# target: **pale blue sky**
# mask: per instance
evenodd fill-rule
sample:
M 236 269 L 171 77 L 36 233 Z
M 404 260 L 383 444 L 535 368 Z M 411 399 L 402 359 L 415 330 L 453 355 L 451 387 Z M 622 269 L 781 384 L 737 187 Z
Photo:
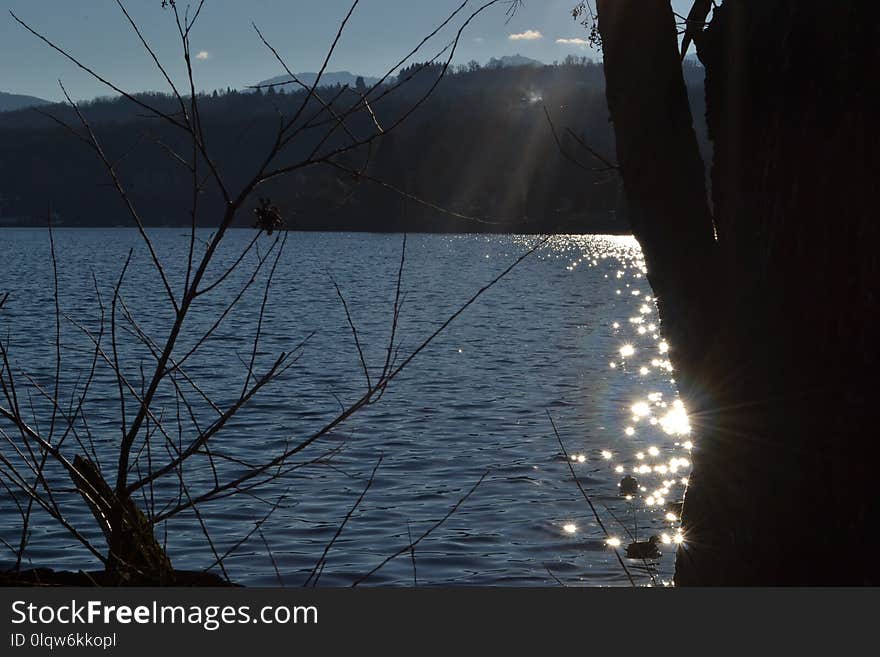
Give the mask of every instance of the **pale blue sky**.
M 249 24 L 255 21 L 296 71 L 316 71 L 352 0 L 208 0 L 192 37 L 193 50 L 205 54 L 194 63 L 199 89 L 239 87 L 282 73 Z M 13 11 L 23 20 L 72 51 L 85 62 L 128 90 L 163 90 L 162 81 L 113 0 L 0 0 L 0 8 Z M 503 4 L 489 9 L 471 24 L 463 37 L 455 62 L 460 63 L 518 53 L 550 63 L 571 53 L 598 58 L 598 53 L 575 43 L 557 43 L 558 39 L 586 39 L 585 30 L 572 20 L 570 11 L 576 0 L 527 0 L 508 24 Z M 406 53 L 447 16 L 463 0 L 362 0 L 328 69 L 377 76 Z M 82 99 L 110 93 L 25 31 L 5 11 L 0 14 L 0 90 L 56 100 L 60 97 L 56 79 L 61 78 L 75 98 Z M 181 75 L 179 44 L 170 11 L 160 9 L 161 0 L 127 0 L 125 4 L 161 55 Z M 425 47 L 422 59 L 428 59 L 453 38 L 454 30 L 446 29 Z M 686 14 L 690 0 L 673 0 L 674 8 Z M 511 39 L 511 35 L 531 33 L 532 38 Z M 474 10 L 484 2 L 478 0 L 469 3 Z

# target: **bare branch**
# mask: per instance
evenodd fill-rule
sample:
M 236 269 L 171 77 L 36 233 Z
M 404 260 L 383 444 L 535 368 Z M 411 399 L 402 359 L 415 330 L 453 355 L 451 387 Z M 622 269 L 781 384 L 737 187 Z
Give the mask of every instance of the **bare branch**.
M 619 170 L 620 167 L 611 163 L 580 139 L 569 128 L 567 131 L 590 155 L 604 164 L 605 166 L 601 168 L 595 168 L 586 166 L 569 153 L 563 145 L 558 135 L 554 124 L 548 109 L 544 106 L 544 112 L 546 117 L 559 152 L 568 160 L 583 170 L 590 172 L 604 172 L 614 170 Z
M 325 547 L 321 555 L 303 585 L 305 587 L 309 586 L 311 581 L 313 587 L 317 587 L 318 582 L 326 560 L 327 555 L 332 547 L 343 531 L 347 523 L 360 505 L 374 482 L 376 474 L 385 456 L 381 454 L 363 490 L 352 507 L 343 519 L 334 535 Z
M 349 310 L 348 305 L 344 296 L 336 281 L 331 276 L 330 279 L 333 285 L 337 295 L 343 306 L 347 321 L 353 336 L 354 341 L 359 357 L 360 362 L 366 381 L 368 391 L 371 391 L 373 388 L 369 371 L 358 335 L 357 329 L 354 323 Z
M 572 465 L 567 451 L 550 413 L 548 409 L 547 415 L 564 456 L 565 461 L 576 484 L 583 497 L 587 503 L 597 523 L 605 536 L 606 541 L 612 537 L 607 530 L 591 499 L 582 486 Z M 614 553 L 632 586 L 636 586 L 635 582 L 630 572 L 622 558 L 617 548 L 613 548 Z
M 449 519 L 460 507 L 476 490 L 491 472 L 487 470 L 465 495 L 456 502 L 446 515 L 434 524 L 414 541 L 412 541 L 406 546 L 402 548 L 392 555 L 388 557 L 370 571 L 356 580 L 352 585 L 353 588 L 367 580 L 391 561 L 401 555 L 412 550 L 423 540 L 429 536 Z

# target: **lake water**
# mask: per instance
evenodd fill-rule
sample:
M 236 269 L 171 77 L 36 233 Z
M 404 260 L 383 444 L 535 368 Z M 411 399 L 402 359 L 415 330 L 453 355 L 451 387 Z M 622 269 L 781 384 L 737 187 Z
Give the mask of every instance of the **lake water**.
M 224 561 L 231 579 L 251 586 L 301 585 L 364 488 L 379 455 L 385 456 L 371 487 L 327 555 L 320 585 L 349 585 L 436 524 L 487 471 L 485 480 L 452 516 L 409 552 L 388 563 L 365 583 L 377 585 L 629 585 L 607 535 L 626 543 L 655 534 L 669 541 L 656 565 L 658 582 L 671 578 L 677 527 L 666 505 L 682 498 L 689 468 L 686 416 L 675 404 L 676 391 L 638 243 L 630 237 L 557 235 L 458 317 L 390 386 L 385 396 L 295 457 L 305 465 L 255 491 L 198 507 L 220 555 L 243 539 L 281 495 L 286 495 L 268 521 Z M 294 367 L 264 391 L 211 442 L 220 479 L 311 434 L 361 395 L 366 384 L 348 323 L 330 276 L 343 292 L 374 378 L 385 361 L 402 241 L 402 235 L 291 233 L 270 288 L 256 370 L 261 371 L 313 332 Z M 113 288 L 129 250 L 135 249 L 120 295 L 142 330 L 160 343 L 172 321 L 169 303 L 134 230 L 56 229 L 63 341 L 61 398 L 65 407 L 81 390 L 92 357 L 90 341 L 76 325 L 97 332 L 100 314 L 95 282 L 109 317 Z M 411 235 L 408 240 L 398 335 L 402 359 L 474 293 L 537 241 L 529 236 Z M 0 231 L 0 294 L 11 293 L 0 315 L 0 335 L 8 344 L 26 416 L 45 433 L 51 424 L 51 408 L 34 388 L 27 399 L 28 378 L 51 391 L 55 366 L 52 270 L 46 230 L 4 229 Z M 263 271 L 240 303 L 186 367 L 187 374 L 223 408 L 241 392 L 265 283 Z M 98 372 L 83 413 L 107 478 L 115 477 L 113 450 L 121 435 L 119 394 L 112 372 L 104 365 Z M 36 513 L 28 554 L 30 564 L 73 569 L 98 567 L 87 551 L 42 513 Z M 217 416 L 184 381 L 193 416 L 166 390 L 153 408 L 171 438 L 157 438 L 150 458 L 161 464 L 170 458 L 161 441 L 186 441 Z M 195 514 L 185 511 L 157 529 L 176 568 L 201 569 L 215 561 Z M 248 257 L 242 270 L 196 304 L 179 357 L 199 330 L 210 326 L 249 277 L 254 261 Z M 118 310 L 117 335 L 125 374 L 137 387 L 153 359 Z M 176 290 L 181 286 L 189 242 L 182 228 L 150 231 Z M 50 469 L 66 517 L 103 548 L 103 540 L 64 474 Z M 0 537 L 17 546 L 21 521 L 8 491 L 0 490 Z M 209 460 L 201 457 L 186 469 L 187 492 L 194 497 L 214 482 Z M 579 491 L 547 418 L 550 411 L 581 484 L 593 501 L 608 531 L 602 531 Z M 173 474 L 140 505 L 160 508 L 181 498 L 179 479 Z M 239 229 L 229 234 L 219 261 L 230 262 L 255 233 Z M 621 497 L 617 485 L 624 473 L 635 474 L 642 488 L 631 501 Z M 623 559 L 640 585 L 650 582 L 642 562 Z M 70 436 L 63 449 L 69 458 L 81 450 Z M 18 459 L 9 443 L 1 444 L 2 454 Z M 19 436 L 0 420 L 11 442 Z M 263 236 L 260 243 L 265 252 L 273 239 Z

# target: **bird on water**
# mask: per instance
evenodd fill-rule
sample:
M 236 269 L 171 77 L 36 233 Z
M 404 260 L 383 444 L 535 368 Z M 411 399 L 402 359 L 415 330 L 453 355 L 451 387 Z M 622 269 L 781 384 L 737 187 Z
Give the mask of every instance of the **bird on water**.
M 662 553 L 659 548 L 660 539 L 655 535 L 650 537 L 647 541 L 637 541 L 627 545 L 625 553 L 628 558 L 639 559 L 656 559 L 661 557 Z
M 619 483 L 619 491 L 621 495 L 638 495 L 639 487 L 637 479 L 629 475 L 623 477 Z

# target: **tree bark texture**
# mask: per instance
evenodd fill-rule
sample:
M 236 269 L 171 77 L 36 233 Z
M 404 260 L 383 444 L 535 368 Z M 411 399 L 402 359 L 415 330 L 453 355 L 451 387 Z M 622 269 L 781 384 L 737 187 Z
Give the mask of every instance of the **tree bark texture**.
M 878 246 L 877 211 L 878 139 L 880 24 L 876 2 L 827 3 L 816 0 L 726 0 L 696 43 L 706 71 L 707 121 L 713 143 L 710 204 L 706 199 L 704 169 L 697 151 L 678 54 L 674 18 L 668 0 L 599 0 L 597 8 L 604 52 L 608 100 L 634 232 L 642 245 L 680 387 L 694 430 L 693 470 L 683 512 L 686 541 L 677 558 L 676 584 L 877 584 L 880 577 L 872 561 L 880 525 L 874 474 L 878 465 L 876 375 L 880 362 L 877 336 Z

